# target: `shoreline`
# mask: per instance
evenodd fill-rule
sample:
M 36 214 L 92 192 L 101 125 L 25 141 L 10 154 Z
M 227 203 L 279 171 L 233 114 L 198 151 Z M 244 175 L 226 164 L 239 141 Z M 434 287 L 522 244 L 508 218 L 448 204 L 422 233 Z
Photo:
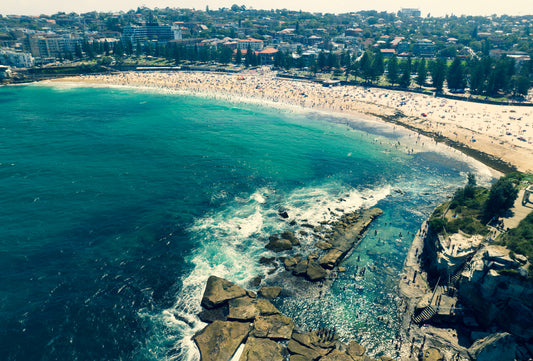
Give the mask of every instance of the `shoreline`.
M 96 86 L 115 86 L 140 89 L 153 89 L 197 96 L 204 96 L 231 101 L 240 101 L 293 110 L 324 112 L 338 116 L 363 118 L 367 120 L 377 120 L 396 125 L 425 136 L 459 151 L 502 173 L 508 173 L 514 171 L 533 172 L 533 109 L 529 107 L 490 105 L 437 98 L 415 93 L 351 86 L 325 87 L 319 84 L 277 77 L 275 73 L 265 68 L 237 74 L 226 74 L 189 71 L 168 73 L 154 72 L 129 72 L 106 75 L 88 75 L 49 80 L 50 83 L 90 84 Z

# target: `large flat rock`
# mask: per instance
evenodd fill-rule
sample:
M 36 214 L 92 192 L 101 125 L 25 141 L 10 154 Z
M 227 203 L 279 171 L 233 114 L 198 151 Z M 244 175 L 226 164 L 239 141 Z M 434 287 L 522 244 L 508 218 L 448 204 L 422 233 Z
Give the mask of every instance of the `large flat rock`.
M 250 324 L 248 323 L 225 321 L 219 321 L 217 320 L 210 324 L 198 334 L 193 337 L 200 351 L 202 361 L 228 361 L 233 355 L 239 346 L 248 335 L 250 331 Z
M 321 358 L 320 357 L 320 361 L 353 361 L 353 358 L 348 355 L 345 353 L 338 350 L 333 350 L 332 352 L 325 356 Z
M 343 258 L 343 251 L 340 250 L 335 248 L 331 248 L 319 261 L 319 264 L 323 267 L 329 269 L 331 269 L 335 267 Z
M 293 320 L 289 317 L 281 315 L 273 315 L 269 316 L 256 316 L 254 323 L 254 328 L 252 332 L 253 336 L 262 338 L 281 339 L 285 339 L 287 340 L 291 338 L 294 327 L 295 326 Z
M 229 312 L 227 318 L 231 320 L 240 320 L 244 321 L 249 320 L 249 321 L 253 320 L 257 316 L 264 316 L 268 315 L 279 314 L 279 310 L 274 306 L 267 300 L 263 299 L 255 299 L 248 297 L 243 297 L 239 298 L 233 299 L 228 302 L 229 306 Z
M 276 342 L 269 339 L 261 338 L 249 337 L 245 345 L 245 347 L 239 361 L 284 361 L 283 351 L 283 347 Z
M 242 287 L 238 286 L 231 282 L 221 278 L 214 276 L 210 276 L 207 283 L 202 299 L 201 304 L 204 308 L 211 309 L 217 307 L 222 304 L 229 300 L 244 296 L 246 295 L 246 291 Z

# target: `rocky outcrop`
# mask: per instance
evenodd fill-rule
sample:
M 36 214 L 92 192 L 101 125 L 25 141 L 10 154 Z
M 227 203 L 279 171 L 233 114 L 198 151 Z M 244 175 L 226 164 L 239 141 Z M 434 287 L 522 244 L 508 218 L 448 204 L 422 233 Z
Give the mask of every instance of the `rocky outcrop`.
M 470 347 L 468 351 L 472 359 L 478 361 L 491 361 L 495 360 L 502 361 L 512 361 L 515 359 L 516 349 L 516 344 L 513 337 L 508 333 L 496 333 L 488 336 L 482 339 L 477 341 Z
M 229 309 L 228 313 L 227 318 L 231 320 L 250 321 L 254 319 L 258 316 L 262 316 L 278 314 L 280 313 L 269 301 L 262 299 L 255 299 L 248 297 L 240 297 L 242 298 L 233 299 L 229 301 L 228 305 Z
M 347 353 L 354 358 L 359 357 L 364 355 L 366 350 L 365 347 L 354 341 L 351 341 L 347 346 Z
M 313 260 L 309 260 L 307 265 L 306 274 L 306 278 L 313 282 L 325 279 L 328 273 L 327 272 L 324 268 L 315 261 Z
M 228 281 L 218 277 L 214 276 L 210 276 L 207 282 L 206 288 L 203 295 L 202 299 L 201 304 L 204 308 L 211 309 L 216 307 L 222 304 L 231 299 L 237 298 L 246 295 L 246 291 L 242 288 Z
M 280 252 L 293 249 L 292 248 L 292 244 L 290 240 L 284 239 L 276 239 L 272 240 L 265 246 L 266 248 L 275 252 Z
M 239 346 L 248 335 L 250 331 L 250 327 L 249 323 L 234 322 L 228 321 L 214 321 L 198 334 L 193 337 L 200 351 L 202 361 L 212 361 L 229 360 L 233 355 Z
M 321 358 L 320 357 L 320 361 L 353 361 L 353 358 L 348 355 L 345 353 L 335 349 L 327 355 Z
M 306 257 L 299 256 L 285 257 L 281 258 L 286 270 L 292 271 L 295 276 L 305 277 L 311 281 L 320 281 L 325 279 L 328 274 L 327 270 L 331 270 L 338 266 L 346 256 L 357 244 L 365 231 L 372 221 L 383 212 L 377 208 L 373 208 L 357 212 L 350 213 L 341 217 L 339 220 L 328 225 L 327 222 L 322 222 L 319 226 L 315 226 L 305 223 L 300 226 L 313 229 L 315 237 L 321 240 L 316 243 L 317 251 L 310 254 Z M 300 244 L 299 240 L 289 230 L 280 235 L 275 234 L 270 236 L 266 248 L 278 252 L 289 251 Z
M 281 287 L 275 286 L 264 286 L 263 288 L 262 286 L 258 293 L 261 297 L 272 300 L 278 297 L 282 289 Z
M 256 298 L 254 294 L 228 281 L 212 276 L 208 281 L 202 302 L 204 309 L 200 314 L 211 323 L 193 337 L 199 349 L 202 361 L 228 361 L 233 356 L 240 345 L 246 342 L 239 360 L 244 361 L 261 361 L 266 360 L 279 361 L 286 360 L 289 353 L 291 361 L 372 361 L 365 353 L 365 347 L 351 341 L 347 346 L 340 343 L 334 331 L 323 329 L 306 333 L 300 333 L 294 332 L 295 324 L 291 318 L 283 315 L 266 299 Z M 275 287 L 264 287 L 258 295 L 279 294 L 280 289 Z M 322 268 L 315 261 L 316 267 Z
M 269 316 L 260 316 L 256 317 L 254 322 L 252 334 L 253 336 L 262 338 L 281 339 L 289 340 L 290 339 L 295 325 L 291 318 L 286 316 L 280 315 L 273 315 Z
M 469 267 L 462 272 L 458 287 L 459 294 L 463 302 L 474 309 L 474 313 L 477 323 L 486 328 L 496 324 L 502 329 L 515 335 L 526 339 L 533 337 L 533 291 L 529 282 L 521 278 L 517 272 L 506 272 L 501 270 L 502 267 L 514 269 L 522 265 L 508 256 L 508 251 L 499 246 L 490 245 L 479 251 L 472 260 Z
M 285 351 L 282 345 L 274 341 L 268 339 L 262 338 L 249 337 L 246 342 L 245 347 L 239 361 L 263 361 L 267 360 L 272 361 L 281 361 L 285 360 L 284 355 Z

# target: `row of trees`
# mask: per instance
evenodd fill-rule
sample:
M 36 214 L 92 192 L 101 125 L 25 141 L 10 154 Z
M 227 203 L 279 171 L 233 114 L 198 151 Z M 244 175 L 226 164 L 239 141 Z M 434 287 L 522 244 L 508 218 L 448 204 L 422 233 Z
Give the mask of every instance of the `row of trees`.
M 479 59 L 462 60 L 457 57 L 450 63 L 441 58 L 435 60 L 415 59 L 400 59 L 395 56 L 385 60 L 380 51 L 367 51 L 357 59 L 348 51 L 337 53 L 321 51 L 316 57 L 306 57 L 287 51 L 279 51 L 275 56 L 274 67 L 289 69 L 307 69 L 313 73 L 333 71 L 335 75 L 362 79 L 370 83 L 377 82 L 407 88 L 414 84 L 420 87 L 432 86 L 437 92 L 442 92 L 445 84 L 452 91 L 461 91 L 470 86 L 471 94 L 492 96 L 505 95 L 522 96 L 527 94 L 531 85 L 530 77 L 533 72 L 533 62 L 529 61 L 517 68 L 514 59 L 504 56 L 498 59 L 493 59 L 487 56 Z M 75 56 L 81 58 L 84 54 L 90 58 L 113 53 L 116 59 L 120 60 L 123 56 L 142 55 L 158 57 L 179 63 L 183 61 L 215 62 L 226 64 L 233 62 L 247 66 L 261 65 L 261 60 L 255 52 L 238 50 L 235 57 L 232 50 L 226 47 L 188 45 L 145 43 L 133 44 L 129 41 L 115 43 L 113 50 L 107 42 L 100 43 L 96 42 L 90 43 L 86 42 L 76 47 Z

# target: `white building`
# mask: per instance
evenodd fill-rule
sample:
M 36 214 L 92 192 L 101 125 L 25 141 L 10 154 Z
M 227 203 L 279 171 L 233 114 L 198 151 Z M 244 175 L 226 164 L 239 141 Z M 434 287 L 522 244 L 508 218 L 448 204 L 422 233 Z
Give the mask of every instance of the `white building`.
M 32 67 L 34 64 L 34 60 L 33 56 L 29 53 L 20 52 L 16 52 L 10 49 L 0 49 L 0 64 L 7 65 L 19 68 L 25 67 L 23 68 Z

